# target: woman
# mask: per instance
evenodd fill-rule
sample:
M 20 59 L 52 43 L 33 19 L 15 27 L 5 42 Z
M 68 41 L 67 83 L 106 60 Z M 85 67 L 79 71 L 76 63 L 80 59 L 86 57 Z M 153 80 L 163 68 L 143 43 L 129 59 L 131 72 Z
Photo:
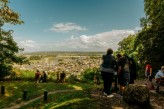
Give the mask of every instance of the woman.
M 116 61 L 114 57 L 112 55 L 113 51 L 110 47 L 107 51 L 106 55 L 103 55 L 102 57 L 102 61 L 103 61 L 101 65 L 101 68 L 100 68 L 103 81 L 104 87 L 104 95 L 107 95 L 107 97 L 111 97 L 114 95 L 111 95 L 112 82 L 113 80 L 115 70 L 116 66 Z

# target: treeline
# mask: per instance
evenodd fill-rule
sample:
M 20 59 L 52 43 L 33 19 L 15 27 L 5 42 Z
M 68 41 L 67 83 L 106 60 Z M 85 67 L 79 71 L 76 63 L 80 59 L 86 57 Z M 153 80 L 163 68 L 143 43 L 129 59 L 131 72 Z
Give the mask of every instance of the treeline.
M 164 30 L 164 1 L 162 0 L 144 0 L 144 10 L 146 15 L 145 17 L 140 19 L 140 24 L 142 29 L 136 34 L 134 35 L 130 35 L 126 38 L 119 42 L 119 46 L 118 51 L 122 53 L 124 53 L 128 55 L 133 56 L 140 66 L 142 68 L 144 67 L 144 63 L 146 62 L 150 62 L 152 64 L 154 72 L 156 72 L 163 64 L 164 66 L 164 36 L 163 38 Z

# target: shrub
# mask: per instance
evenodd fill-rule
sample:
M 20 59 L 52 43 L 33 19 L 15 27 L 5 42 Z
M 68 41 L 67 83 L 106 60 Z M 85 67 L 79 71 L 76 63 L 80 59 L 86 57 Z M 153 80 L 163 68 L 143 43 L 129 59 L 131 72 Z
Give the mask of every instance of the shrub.
M 93 82 L 95 74 L 97 77 L 99 75 L 98 71 L 99 73 L 99 69 L 97 68 L 88 68 L 90 69 L 86 69 L 83 73 L 82 71 L 81 76 L 83 82 Z

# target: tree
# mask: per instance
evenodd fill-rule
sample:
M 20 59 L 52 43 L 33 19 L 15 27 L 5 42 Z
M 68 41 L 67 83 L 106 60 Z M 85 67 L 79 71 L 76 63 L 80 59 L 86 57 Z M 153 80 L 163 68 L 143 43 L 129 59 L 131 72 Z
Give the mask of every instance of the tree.
M 18 53 L 24 49 L 18 47 L 17 43 L 14 41 L 12 36 L 13 30 L 6 30 L 2 29 L 5 23 L 8 23 L 16 25 L 17 24 L 22 24 L 23 22 L 20 18 L 19 14 L 15 12 L 12 9 L 11 10 L 7 4 L 10 2 L 7 0 L 0 0 L 0 80 L 4 77 L 8 75 L 12 72 L 12 65 L 15 63 L 22 64 L 26 62 L 28 62 L 26 58 L 22 56 L 18 56 L 17 53 Z
M 135 45 L 143 45 L 139 47 L 138 47 L 141 61 L 142 60 L 149 61 L 153 65 L 156 70 L 160 68 L 160 66 L 164 65 L 164 46 L 163 48 L 164 42 L 164 36 L 163 38 L 164 30 L 164 0 L 144 0 L 144 9 L 147 17 L 141 18 L 141 27 L 143 28 L 139 33 L 136 38 Z
M 133 50 L 134 52 L 134 41 L 136 37 L 135 35 L 129 35 L 129 36 L 125 38 L 117 44 L 119 45 L 118 51 L 124 54 L 130 55 L 134 55 Z

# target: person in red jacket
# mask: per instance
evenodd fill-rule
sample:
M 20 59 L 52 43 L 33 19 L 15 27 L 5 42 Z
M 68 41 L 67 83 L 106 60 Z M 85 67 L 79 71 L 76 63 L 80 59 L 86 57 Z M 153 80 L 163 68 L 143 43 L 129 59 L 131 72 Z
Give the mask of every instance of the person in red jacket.
M 152 65 L 148 62 L 144 63 L 146 64 L 145 69 L 145 77 L 147 78 L 146 81 L 145 86 L 146 84 L 149 89 L 151 89 L 152 85 Z
M 37 70 L 35 74 L 35 79 L 36 83 L 38 83 L 40 79 L 40 76 L 41 74 L 39 70 Z

